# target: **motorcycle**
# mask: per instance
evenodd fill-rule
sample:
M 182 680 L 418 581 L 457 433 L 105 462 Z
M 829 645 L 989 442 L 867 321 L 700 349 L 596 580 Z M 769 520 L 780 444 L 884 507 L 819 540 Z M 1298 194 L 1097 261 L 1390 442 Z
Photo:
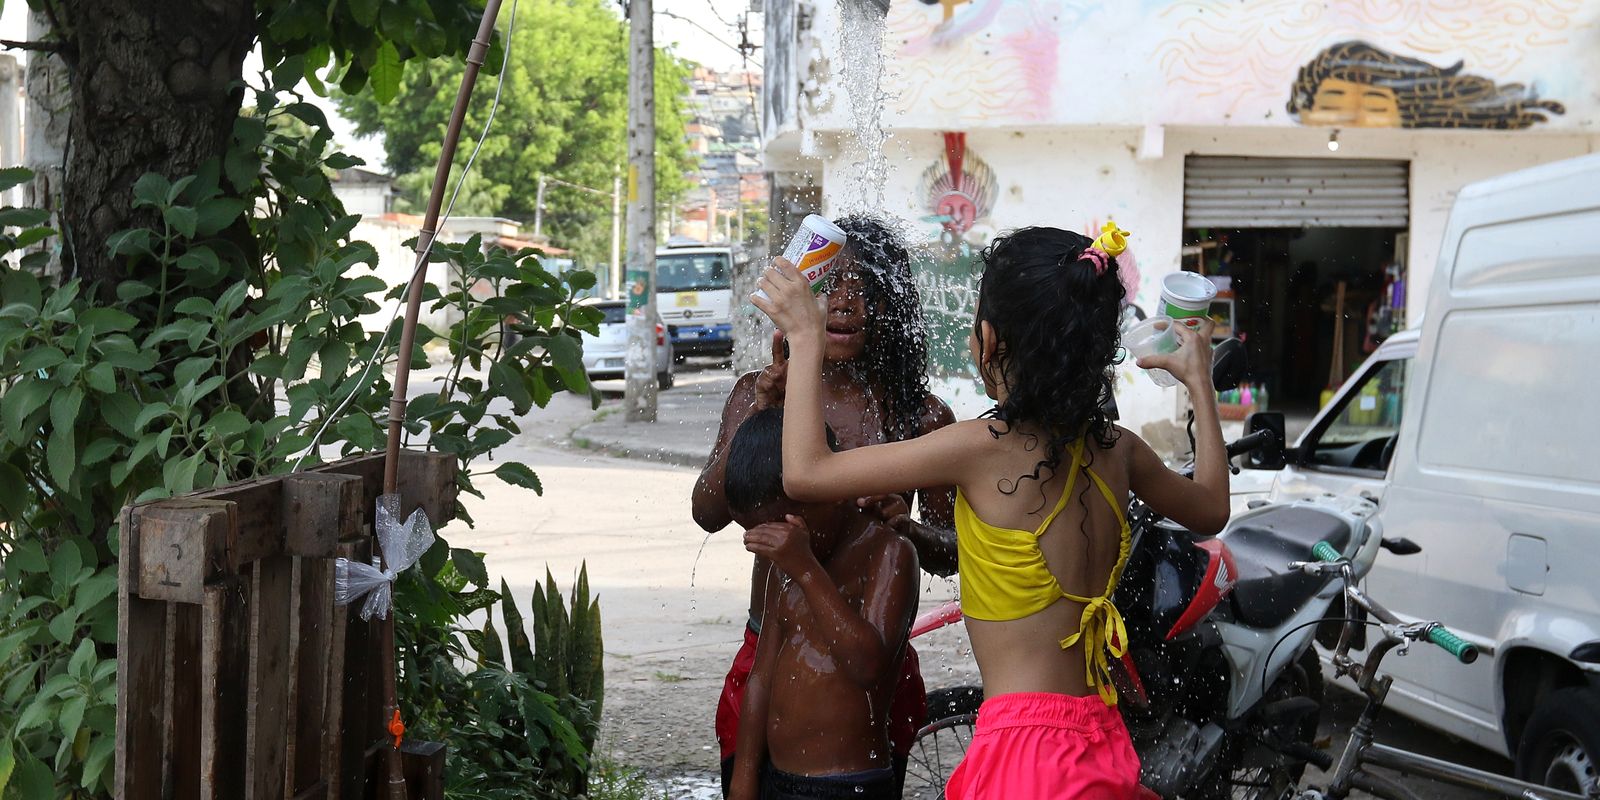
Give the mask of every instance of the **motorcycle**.
M 1332 578 L 1288 569 L 1289 562 L 1313 560 L 1312 548 L 1323 540 L 1337 548 L 1357 579 L 1367 574 L 1381 546 L 1402 547 L 1404 543 L 1383 540 L 1374 503 L 1362 498 L 1325 497 L 1257 506 L 1234 517 L 1219 535 L 1203 538 L 1162 517 L 1134 496 L 1127 512 L 1133 537 L 1130 558 L 1113 597 L 1128 630 L 1127 651 L 1113 671 L 1121 711 L 1141 761 L 1141 784 L 1160 797 L 1286 797 L 1295 787 L 1311 752 L 1320 716 L 1323 683 L 1313 641 L 1342 591 Z M 923 753 L 936 753 L 939 765 L 928 764 L 929 775 L 954 767 L 945 742 L 954 730 L 971 725 L 981 693 L 972 686 L 930 692 L 929 723 L 919 735 Z M 1283 459 L 1282 415 L 1256 414 L 1249 422 L 1252 432 L 1227 446 L 1229 459 L 1249 455 L 1253 464 L 1269 468 Z M 1212 379 L 1219 390 L 1236 386 L 1243 370 L 1242 345 L 1234 339 L 1217 346 Z M 923 616 L 912 629 L 915 637 L 960 618 L 958 610 L 946 605 Z

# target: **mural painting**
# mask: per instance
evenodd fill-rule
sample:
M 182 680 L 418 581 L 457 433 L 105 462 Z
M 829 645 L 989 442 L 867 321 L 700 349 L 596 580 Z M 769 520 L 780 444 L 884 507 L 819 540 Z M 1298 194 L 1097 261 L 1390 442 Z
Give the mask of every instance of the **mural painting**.
M 922 189 L 931 216 L 926 219 L 940 224 L 943 231 L 942 238 L 948 245 L 959 242 L 978 220 L 988 216 L 994 205 L 997 189 L 997 181 L 993 170 L 981 159 L 966 149 L 966 133 L 944 132 L 944 158 L 937 160 L 923 172 Z
M 887 17 L 889 126 L 936 129 L 1006 125 L 1227 125 L 1319 125 L 1518 130 L 1538 126 L 1576 128 L 1600 126 L 1600 104 L 1586 83 L 1600 68 L 1600 3 L 1577 0 L 1228 0 L 893 0 Z M 1285 115 L 1285 89 L 1294 92 Z
M 1345 125 L 1367 127 L 1523 129 L 1547 120 L 1549 115 L 1566 113 L 1561 102 L 1540 99 L 1536 91 L 1519 83 L 1497 84 L 1489 78 L 1463 73 L 1464 62 L 1441 68 L 1422 60 L 1396 55 L 1361 41 L 1349 41 L 1326 48 L 1299 70 L 1286 108 L 1304 125 Z

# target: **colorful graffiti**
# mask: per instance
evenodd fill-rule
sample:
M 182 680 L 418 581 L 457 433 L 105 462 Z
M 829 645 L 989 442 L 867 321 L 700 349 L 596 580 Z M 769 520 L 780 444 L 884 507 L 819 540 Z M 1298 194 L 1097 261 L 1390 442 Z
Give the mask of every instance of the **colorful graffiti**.
M 987 216 L 993 208 L 997 189 L 997 180 L 993 171 L 985 162 L 966 148 L 966 133 L 944 132 L 944 158 L 936 160 L 922 174 L 922 189 L 932 216 L 928 220 L 940 223 L 947 244 L 962 239 L 978 220 Z
M 1463 73 L 1463 61 L 1442 68 L 1421 60 L 1395 55 L 1361 41 L 1342 42 L 1325 49 L 1299 70 L 1286 108 L 1303 124 L 1375 127 L 1521 129 L 1547 120 L 1550 114 L 1565 114 L 1564 104 L 1539 98 L 1536 91 L 1520 83 L 1498 84 L 1487 78 Z
M 1175 123 L 1211 124 L 1225 122 L 1326 124 L 1419 127 L 1499 127 L 1491 125 L 1407 124 L 1402 93 L 1418 101 L 1428 91 L 1450 96 L 1456 119 L 1484 119 L 1489 113 L 1462 113 L 1476 100 L 1500 104 L 1513 97 L 1539 102 L 1529 85 L 1536 83 L 1554 95 L 1587 93 L 1585 76 L 1596 68 L 1595 50 L 1586 40 L 1600 16 L 1596 5 L 1577 0 L 1412 0 L 1403 3 L 1348 0 L 1308 3 L 1297 0 L 1250 0 L 1229 3 L 1171 2 L 1153 16 L 1154 28 L 1166 32 L 1152 53 L 1162 75 L 1160 117 Z M 1340 122 L 1310 122 L 1304 114 L 1316 106 L 1315 97 L 1298 99 L 1308 69 L 1313 75 L 1345 82 L 1325 85 L 1324 107 Z M 1460 62 L 1506 83 L 1468 76 L 1447 77 L 1453 67 L 1439 68 L 1421 58 L 1444 64 Z M 1293 83 L 1297 99 L 1290 100 L 1291 116 L 1284 117 L 1284 87 Z M 1507 118 L 1529 122 L 1505 127 L 1526 127 L 1539 120 L 1512 111 Z M 1427 110 L 1420 119 L 1447 117 Z
M 947 119 L 981 121 L 1000 117 L 1040 122 L 1051 119 L 1055 103 L 1062 17 L 1060 4 L 1044 0 L 965 0 L 962 9 L 930 7 L 920 2 L 893 4 L 887 20 L 889 42 L 898 43 L 898 51 L 890 62 L 896 110 L 939 114 Z
M 1138 0 L 893 0 L 887 17 L 887 91 L 892 97 L 887 125 L 937 130 L 1002 125 L 1065 124 L 1279 125 L 1312 124 L 1461 128 L 1600 127 L 1600 99 L 1593 94 L 1589 76 L 1600 71 L 1600 47 L 1592 46 L 1600 21 L 1600 3 L 1577 0 L 1323 0 Z M 1291 113 L 1285 114 L 1285 88 L 1296 87 Z

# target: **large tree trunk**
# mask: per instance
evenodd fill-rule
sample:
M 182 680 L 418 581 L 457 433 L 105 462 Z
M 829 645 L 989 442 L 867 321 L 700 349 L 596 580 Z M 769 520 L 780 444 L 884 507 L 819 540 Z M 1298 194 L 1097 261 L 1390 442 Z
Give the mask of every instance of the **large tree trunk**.
M 135 225 L 154 223 L 148 212 L 132 210 L 132 186 L 144 173 L 155 172 L 173 179 L 192 173 L 207 159 L 223 156 L 243 99 L 242 63 L 254 39 L 254 4 L 246 0 L 76 0 L 55 5 L 67 48 L 67 57 L 74 74 L 62 220 L 66 242 L 66 272 L 89 281 L 103 281 L 102 292 L 110 292 L 125 275 L 125 263 L 111 258 L 105 242 L 111 234 Z

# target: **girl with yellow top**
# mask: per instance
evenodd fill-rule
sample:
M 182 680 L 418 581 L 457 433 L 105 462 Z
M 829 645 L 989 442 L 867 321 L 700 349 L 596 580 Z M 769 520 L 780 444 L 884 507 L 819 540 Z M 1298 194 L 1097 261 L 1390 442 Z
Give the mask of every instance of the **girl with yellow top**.
M 1119 358 L 1119 319 L 1124 294 L 1115 263 L 1127 233 L 1110 224 L 1098 240 L 1054 228 L 1026 228 L 998 238 L 981 254 L 984 268 L 970 345 L 974 362 L 995 407 L 980 419 L 963 421 L 916 439 L 834 453 L 826 445 L 820 396 L 825 315 L 793 266 L 778 258 L 759 283 L 767 296 L 753 299 L 789 337 L 791 351 L 783 449 L 785 490 L 798 501 L 826 501 L 949 485 L 958 486 L 956 517 L 964 617 L 986 691 L 973 741 L 946 789 L 951 800 L 1131 797 L 1136 790 L 1139 763 L 1115 704 L 1108 666 L 1127 646 L 1121 617 L 1110 599 L 1131 545 L 1124 510 L 1133 492 L 1158 512 L 1201 535 L 1218 532 L 1228 520 L 1228 469 L 1210 378 L 1209 322 L 1196 331 L 1177 326 L 1183 344 L 1176 353 L 1140 359 L 1140 367 L 1165 369 L 1185 384 L 1195 402 L 1196 466 L 1193 481 L 1167 469 L 1146 443 L 1110 421 L 1103 410 L 1112 390 L 1112 368 Z

